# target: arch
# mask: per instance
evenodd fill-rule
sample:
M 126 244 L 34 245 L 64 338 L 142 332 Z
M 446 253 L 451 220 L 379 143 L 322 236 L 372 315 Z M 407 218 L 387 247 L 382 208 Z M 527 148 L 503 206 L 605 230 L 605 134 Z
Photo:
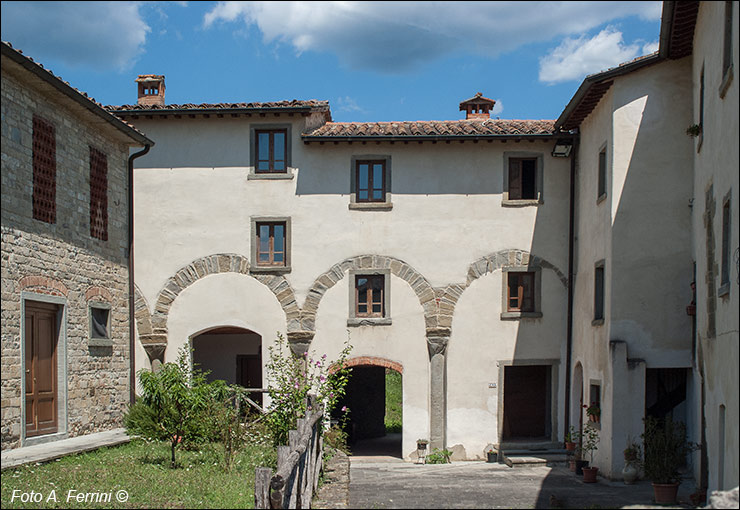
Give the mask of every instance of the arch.
M 149 337 L 167 345 L 167 323 L 170 309 L 174 301 L 183 290 L 204 277 L 214 274 L 225 273 L 233 273 L 242 274 L 253 278 L 266 286 L 276 297 L 286 315 L 286 320 L 297 322 L 300 316 L 300 311 L 298 307 L 293 289 L 283 275 L 261 274 L 253 274 L 249 272 L 250 264 L 247 258 L 239 254 L 229 253 L 222 253 L 205 256 L 197 259 L 179 269 L 173 276 L 169 278 L 158 295 L 148 325 L 142 310 L 150 309 L 141 293 L 137 292 L 137 326 L 141 325 L 138 317 L 141 315 L 141 321 L 142 331 L 149 331 Z
M 567 288 L 568 284 L 568 278 L 558 267 L 541 257 L 533 255 L 529 251 L 514 249 L 507 249 L 492 253 L 477 260 L 470 265 L 468 270 L 466 287 L 470 286 L 473 281 L 489 273 L 501 268 L 513 266 L 535 266 L 554 271 L 561 283 Z
M 376 366 L 391 369 L 403 375 L 403 365 L 398 362 L 384 358 L 371 356 L 358 356 L 346 360 L 343 365 L 344 368 L 349 368 L 357 366 Z M 332 373 L 337 369 L 334 367 L 331 371 Z
M 21 278 L 19 281 L 19 286 L 20 290 L 35 287 L 40 292 L 46 294 L 68 296 L 69 292 L 68 288 L 60 281 L 49 277 L 38 275 L 30 275 Z
M 98 286 L 91 286 L 85 293 L 85 301 L 89 301 L 92 299 L 97 298 L 102 300 L 110 304 L 114 301 L 112 295 L 108 289 Z
M 314 331 L 316 316 L 320 302 L 326 292 L 344 278 L 346 272 L 352 269 L 358 270 L 365 269 L 390 269 L 391 273 L 407 282 L 416 294 L 423 309 L 428 328 L 432 324 L 436 326 L 436 322 L 429 319 L 436 316 L 439 308 L 435 290 L 424 276 L 404 261 L 390 256 L 374 255 L 361 255 L 345 259 L 341 262 L 335 264 L 316 279 L 306 295 L 301 313 L 300 327 L 306 331 Z M 289 323 L 288 331 L 292 331 Z

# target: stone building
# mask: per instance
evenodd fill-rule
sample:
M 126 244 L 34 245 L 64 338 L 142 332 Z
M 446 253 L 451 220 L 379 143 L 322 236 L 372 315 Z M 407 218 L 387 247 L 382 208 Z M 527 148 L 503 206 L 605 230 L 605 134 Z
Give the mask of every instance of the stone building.
M 137 369 L 174 359 L 182 346 L 194 347 L 194 361 L 217 377 L 254 387 L 264 385 L 264 362 L 277 334 L 286 335 L 295 354 L 309 350 L 335 357 L 347 339 L 353 345 L 351 364 L 364 389 L 354 403 L 369 435 L 377 429 L 383 368 L 403 373 L 403 458 L 413 458 L 416 438 L 429 437 L 433 446 L 453 449 L 455 459 L 480 459 L 488 446 L 557 447 L 570 426 L 583 427 L 585 403 L 601 409 L 600 446 L 594 459 L 604 476 L 620 478 L 626 441 L 640 436 L 644 415 L 671 416 L 687 423 L 692 440 L 704 445 L 691 462 L 697 481 L 709 490 L 738 484 L 737 259 L 738 125 L 737 62 L 737 9 L 727 3 L 665 2 L 658 52 L 586 78 L 557 121 L 491 119 L 494 102 L 480 94 L 459 103 L 466 119 L 426 122 L 332 123 L 328 102 L 311 100 L 262 103 L 167 105 L 162 75 L 139 76 L 137 104 L 107 107 L 157 140 L 157 148 L 136 163 Z M 701 126 L 698 138 L 686 134 L 691 124 Z
M 2 43 L 2 268 L 2 410 L 1 433 L 3 450 L 120 427 L 124 410 L 130 401 L 132 366 L 129 293 L 130 202 L 129 147 L 153 145 L 148 138 L 8 44 Z
M 579 426 L 585 418 L 581 405 L 597 405 L 601 410 L 601 442 L 594 461 L 604 475 L 619 478 L 624 462 L 621 454 L 629 437 L 638 438 L 643 430 L 643 416 L 668 417 L 687 423 L 690 439 L 703 446 L 693 457 L 693 475 L 701 487 L 713 490 L 738 486 L 738 272 L 738 211 L 735 199 L 738 193 L 738 84 L 733 75 L 738 56 L 737 2 L 664 2 L 659 52 L 586 78 L 554 126 L 579 132 L 575 181 L 574 212 L 572 376 L 570 390 L 570 422 Z

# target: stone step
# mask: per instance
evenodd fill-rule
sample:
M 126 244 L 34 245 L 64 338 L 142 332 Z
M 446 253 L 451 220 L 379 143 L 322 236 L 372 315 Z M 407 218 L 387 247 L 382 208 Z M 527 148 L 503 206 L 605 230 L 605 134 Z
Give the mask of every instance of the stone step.
M 568 457 L 564 451 L 545 451 L 541 452 L 529 451 L 515 452 L 510 451 L 501 453 L 504 464 L 510 467 L 523 467 L 542 466 L 544 467 L 563 466 L 567 465 Z

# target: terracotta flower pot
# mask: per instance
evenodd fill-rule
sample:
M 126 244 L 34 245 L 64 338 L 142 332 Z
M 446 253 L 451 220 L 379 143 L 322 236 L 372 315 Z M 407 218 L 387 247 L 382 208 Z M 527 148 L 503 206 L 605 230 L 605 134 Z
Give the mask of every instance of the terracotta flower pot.
M 574 459 L 570 459 L 572 460 L 569 460 L 569 470 L 575 472 L 576 468 L 576 462 Z
M 679 483 L 665 484 L 652 483 L 654 491 L 655 504 L 672 504 L 676 503 Z
M 583 479 L 584 483 L 596 483 L 597 479 L 598 467 L 583 467 L 582 469 L 583 475 Z
M 565 442 L 565 447 L 567 451 L 574 451 L 576 447 L 576 443 L 574 442 Z

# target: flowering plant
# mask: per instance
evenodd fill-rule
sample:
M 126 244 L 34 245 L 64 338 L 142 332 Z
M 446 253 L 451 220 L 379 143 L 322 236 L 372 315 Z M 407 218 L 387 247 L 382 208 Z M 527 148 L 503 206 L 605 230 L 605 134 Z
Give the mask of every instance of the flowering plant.
M 266 365 L 268 384 L 268 391 L 271 401 L 268 411 L 267 420 L 272 433 L 275 445 L 287 445 L 289 431 L 296 428 L 298 418 L 305 416 L 308 407 L 308 394 L 316 395 L 318 401 L 325 405 L 325 415 L 329 416 L 345 392 L 351 369 L 344 366 L 352 348 L 347 341 L 337 360 L 330 362 L 325 354 L 317 358 L 313 352 L 307 352 L 300 356 L 293 355 L 286 340 L 279 333 L 275 345 L 268 348 L 270 360 Z

